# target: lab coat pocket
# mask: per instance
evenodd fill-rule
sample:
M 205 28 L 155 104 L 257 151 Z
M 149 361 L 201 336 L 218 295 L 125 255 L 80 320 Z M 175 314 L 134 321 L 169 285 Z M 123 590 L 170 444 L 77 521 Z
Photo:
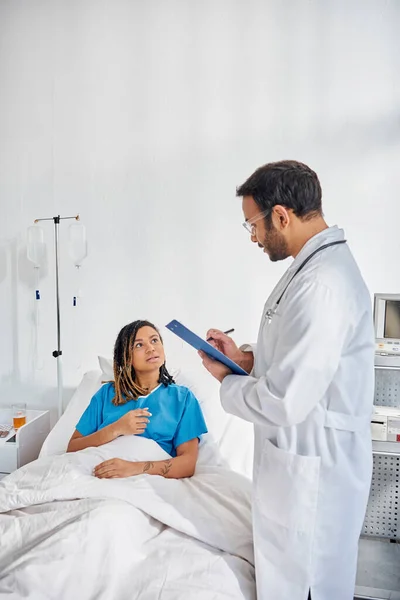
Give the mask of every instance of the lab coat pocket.
M 255 493 L 258 510 L 268 519 L 294 532 L 310 532 L 314 525 L 316 514 L 318 495 L 320 464 L 320 457 L 303 456 L 291 453 L 281 449 L 272 444 L 269 440 L 265 440 L 263 452 L 259 467 Z

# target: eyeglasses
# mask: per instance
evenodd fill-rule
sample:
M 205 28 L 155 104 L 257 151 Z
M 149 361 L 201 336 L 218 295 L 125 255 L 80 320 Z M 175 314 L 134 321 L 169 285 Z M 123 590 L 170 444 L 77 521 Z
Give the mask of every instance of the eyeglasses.
M 254 224 L 266 216 L 271 212 L 271 208 L 266 210 L 260 213 L 255 217 L 251 219 L 246 221 L 243 223 L 243 227 L 252 235 L 254 235 L 255 229 Z

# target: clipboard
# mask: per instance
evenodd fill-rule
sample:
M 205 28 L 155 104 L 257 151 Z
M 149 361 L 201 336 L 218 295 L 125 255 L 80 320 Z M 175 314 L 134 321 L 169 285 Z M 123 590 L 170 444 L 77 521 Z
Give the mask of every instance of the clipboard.
M 165 326 L 168 329 L 197 350 L 200 350 L 212 358 L 222 363 L 230 369 L 234 374 L 239 375 L 248 376 L 248 373 L 238 365 L 210 344 L 191 331 L 178 321 L 177 320 L 173 320 Z

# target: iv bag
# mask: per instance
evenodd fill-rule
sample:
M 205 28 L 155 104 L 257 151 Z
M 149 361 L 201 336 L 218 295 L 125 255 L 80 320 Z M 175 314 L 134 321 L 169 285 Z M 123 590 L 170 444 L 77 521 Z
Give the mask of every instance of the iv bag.
M 45 259 L 45 255 L 46 249 L 44 241 L 44 233 L 42 228 L 37 225 L 33 225 L 28 228 L 27 235 L 27 259 L 34 263 L 35 268 L 38 268 L 44 265 Z
M 76 222 L 71 225 L 69 229 L 69 243 L 68 247 L 70 256 L 76 266 L 80 266 L 82 262 L 87 256 L 87 250 L 86 229 L 84 225 L 80 223 Z

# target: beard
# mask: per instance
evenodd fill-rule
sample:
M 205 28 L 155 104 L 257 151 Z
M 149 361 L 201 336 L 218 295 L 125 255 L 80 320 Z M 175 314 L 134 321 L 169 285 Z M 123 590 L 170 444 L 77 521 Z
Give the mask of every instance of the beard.
M 272 223 L 267 225 L 267 230 L 262 246 L 272 262 L 276 262 L 288 258 L 290 254 L 287 243 L 285 237 L 281 233 L 277 231 Z

